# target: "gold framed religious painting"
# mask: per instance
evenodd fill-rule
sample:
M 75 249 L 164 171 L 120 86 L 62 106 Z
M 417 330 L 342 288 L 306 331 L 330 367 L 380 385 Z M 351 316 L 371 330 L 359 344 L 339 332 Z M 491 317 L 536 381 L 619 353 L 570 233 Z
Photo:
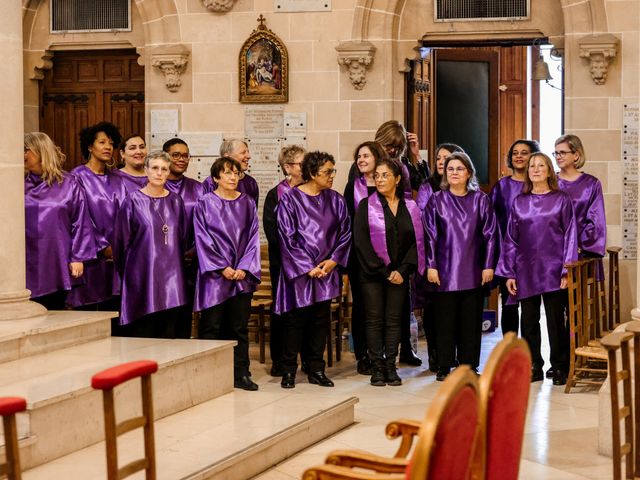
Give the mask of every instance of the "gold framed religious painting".
M 288 53 L 284 44 L 272 31 L 265 26 L 265 18 L 261 14 L 258 19 L 259 25 L 244 43 L 239 56 L 239 99 L 241 103 L 288 103 Z

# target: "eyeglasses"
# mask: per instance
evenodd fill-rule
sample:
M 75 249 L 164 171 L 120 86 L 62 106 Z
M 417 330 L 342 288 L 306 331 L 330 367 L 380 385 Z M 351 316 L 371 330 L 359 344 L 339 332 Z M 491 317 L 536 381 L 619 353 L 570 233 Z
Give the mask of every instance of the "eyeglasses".
M 240 172 L 236 171 L 225 171 L 221 172 L 221 175 L 225 176 L 227 178 L 240 177 Z
M 186 153 L 174 152 L 170 154 L 170 155 L 172 159 L 177 161 L 181 159 L 186 160 L 190 160 L 191 156 L 190 153 Z
M 325 175 L 329 177 L 332 177 L 336 175 L 337 171 L 337 169 L 333 168 L 334 169 L 329 169 L 321 171 L 318 172 L 319 175 Z
M 447 167 L 446 171 L 449 173 L 461 173 L 466 171 L 468 170 L 464 167 Z
M 557 158 L 562 158 L 566 156 L 568 154 L 573 154 L 576 152 L 572 151 L 555 151 L 554 153 L 553 151 L 553 156 Z
M 373 177 L 375 181 L 376 180 L 385 180 L 389 179 L 394 178 L 394 175 L 392 173 L 388 172 L 384 172 L 382 173 L 374 173 Z

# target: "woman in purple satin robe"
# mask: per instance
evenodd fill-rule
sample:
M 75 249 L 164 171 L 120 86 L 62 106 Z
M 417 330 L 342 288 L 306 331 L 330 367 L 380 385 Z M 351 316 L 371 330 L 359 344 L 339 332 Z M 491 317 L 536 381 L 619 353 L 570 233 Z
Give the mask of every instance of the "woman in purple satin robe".
M 520 139 L 514 142 L 511 146 L 507 155 L 507 166 L 513 171 L 512 175 L 501 178 L 492 188 L 490 195 L 500 229 L 501 239 L 505 237 L 509 217 L 514 199 L 522 192 L 527 172 L 528 160 L 532 153 L 540 151 L 540 147 L 537 141 Z M 499 283 L 501 302 L 501 326 L 503 334 L 512 331 L 518 334 L 520 322 L 517 302 L 513 304 L 508 304 L 509 293 L 506 287 L 506 279 L 501 279 Z
M 251 197 L 236 190 L 242 170 L 238 161 L 228 157 L 222 157 L 214 162 L 210 172 L 217 185 L 216 190 L 203 196 L 194 210 L 194 226 L 199 269 L 196 285 L 195 310 L 201 312 L 198 338 L 209 339 L 236 340 L 237 344 L 234 348 L 234 387 L 252 391 L 258 390 L 258 385 L 251 380 L 249 368 L 248 323 L 251 307 L 251 297 L 260 281 L 261 271 L 258 221 L 255 203 Z
M 554 154 L 560 171 L 558 175 L 558 187 L 567 193 L 572 199 L 578 235 L 578 249 L 581 257 L 603 257 L 606 252 L 606 221 L 604 203 L 601 183 L 596 177 L 580 171 L 586 162 L 584 148 L 580 139 L 574 135 L 564 135 L 556 140 Z M 599 274 L 600 280 L 604 280 L 602 265 L 600 262 Z
M 427 181 L 420 186 L 415 201 L 419 208 L 423 211 L 432 195 L 441 190 L 441 183 L 444 173 L 444 165 L 446 158 L 453 153 L 458 152 L 465 153 L 463 148 L 454 143 L 443 143 L 436 146 L 435 153 L 435 160 L 434 171 Z
M 284 373 L 281 383 L 282 388 L 294 388 L 298 354 L 304 346 L 306 356 L 309 382 L 330 388 L 334 383 L 325 375 L 323 355 L 326 342 L 326 334 L 331 315 L 330 302 L 341 294 L 340 274 L 336 266 L 347 267 L 351 237 L 350 222 L 345 200 L 341 195 L 331 189 L 336 172 L 334 158 L 328 153 L 315 151 L 306 154 L 302 166 L 304 184 L 292 189 L 280 199 L 277 209 L 278 230 L 282 263 L 274 307 L 275 313 L 283 315 L 285 335 L 282 362 Z
M 156 151 L 146 157 L 145 166 L 148 182 L 142 189 L 130 192 L 122 202 L 117 213 L 114 231 L 113 250 L 114 263 L 122 281 L 120 323 L 128 326 L 123 329 L 123 334 L 140 337 L 173 338 L 176 309 L 187 303 L 183 262 L 187 242 L 188 230 L 184 205 L 180 196 L 166 189 L 165 185 L 170 172 L 171 159 L 166 152 Z
M 564 266 L 577 260 L 577 233 L 571 198 L 564 192 L 559 190 L 551 159 L 543 153 L 532 153 L 528 163 L 528 172 L 522 194 L 514 200 L 496 274 L 508 279 L 505 285 L 515 301 L 519 301 L 522 309 L 521 325 L 522 335 L 529 345 L 532 357 L 532 382 L 543 380 L 543 360 L 540 352 L 541 338 L 539 321 L 541 300 L 544 301 L 550 348 L 550 360 L 553 371 L 553 385 L 565 385 L 569 364 L 569 331 L 564 318 L 568 302 L 567 289 L 567 272 Z
M 357 209 L 360 202 L 376 191 L 376 184 L 374 177 L 376 162 L 383 158 L 389 157 L 379 143 L 368 141 L 359 145 L 354 152 L 354 161 L 358 174 L 351 177 L 345 187 L 344 196 L 351 219 L 352 224 Z M 357 373 L 364 375 L 372 375 L 371 362 L 368 356 L 364 302 L 359 272 L 359 264 L 355 249 L 351 247 L 347 271 L 349 276 L 349 284 L 351 289 L 352 299 L 351 331 L 355 355 L 357 363 Z
M 263 226 L 268 245 L 269 266 L 271 282 L 271 293 L 274 303 L 276 294 L 281 265 L 276 212 L 276 208 L 281 197 L 293 188 L 303 183 L 301 167 L 305 152 L 303 148 L 297 145 L 290 145 L 282 148 L 278 160 L 281 171 L 285 173 L 286 178 L 268 192 L 265 198 L 263 213 Z M 281 365 L 284 333 L 280 315 L 272 313 L 270 319 L 270 354 L 272 362 L 271 376 L 281 377 L 284 372 Z
M 121 181 L 124 195 L 142 189 L 147 183 L 148 177 L 145 171 L 145 161 L 147 154 L 147 147 L 144 139 L 140 134 L 134 133 L 125 137 L 120 144 L 119 149 L 124 166 L 119 169 L 113 170 L 113 174 Z
M 190 241 L 194 238 L 193 231 L 193 213 L 195 206 L 204 193 L 202 183 L 185 175 L 189 165 L 191 157 L 187 143 L 179 138 L 172 138 L 164 143 L 163 149 L 171 158 L 170 173 L 165 188 L 181 197 L 184 203 L 187 220 Z M 184 306 L 176 319 L 176 338 L 191 339 L 193 303 L 196 276 L 198 268 L 196 254 L 194 245 L 190 245 L 185 255 L 185 267 L 188 304 Z
M 112 302 L 113 267 L 111 243 L 118 197 L 121 190 L 121 183 L 112 173 L 114 146 L 120 144 L 121 136 L 116 126 L 108 122 L 101 122 L 80 131 L 80 149 L 86 162 L 70 171 L 83 189 L 87 200 L 87 208 L 95 229 L 95 239 L 99 257 L 84 264 L 84 284 L 74 286 L 67 299 L 71 306 L 82 309 L 119 310 L 119 298 L 115 306 Z
M 248 145 L 244 140 L 236 139 L 229 139 L 223 141 L 220 148 L 220 157 L 226 156 L 232 158 L 240 163 L 241 167 L 241 174 L 238 185 L 237 190 L 248 195 L 253 198 L 257 207 L 259 199 L 259 188 L 256 180 L 247 173 L 249 169 L 249 164 L 251 157 Z M 203 183 L 203 187 L 206 193 L 213 191 L 216 187 L 215 181 L 212 177 L 208 177 Z
M 24 135 L 25 195 L 26 271 L 26 286 L 31 292 L 31 299 L 51 310 L 64 310 L 67 294 L 75 283 L 82 280 L 84 267 L 83 263 L 96 258 L 97 251 L 93 226 L 91 222 L 83 189 L 72 175 L 68 174 L 62 170 L 65 157 L 46 134 L 41 132 L 32 132 Z
M 426 231 L 428 280 L 434 287 L 433 297 L 436 326 L 436 341 L 439 366 L 436 379 L 443 382 L 457 362 L 467 364 L 477 371 L 479 363 L 484 296 L 483 287 L 492 281 L 498 253 L 499 234 L 495 215 L 489 197 L 478 188 L 474 166 L 466 154 L 458 152 L 451 155 L 445 160 L 445 176 L 442 182 L 442 191 L 435 193 L 429 201 L 423 219 Z
M 372 373 L 370 381 L 373 386 L 401 385 L 402 381 L 397 372 L 396 365 L 401 333 L 401 318 L 411 276 L 417 271 L 424 276 L 425 268 L 425 248 L 421 212 L 413 200 L 404 199 L 400 186 L 402 169 L 386 156 L 376 162 L 375 177 L 377 192 L 362 200 L 357 210 L 353 228 L 353 244 L 360 266 L 358 273 L 362 288 L 366 318 L 366 335 L 369 354 L 372 364 Z

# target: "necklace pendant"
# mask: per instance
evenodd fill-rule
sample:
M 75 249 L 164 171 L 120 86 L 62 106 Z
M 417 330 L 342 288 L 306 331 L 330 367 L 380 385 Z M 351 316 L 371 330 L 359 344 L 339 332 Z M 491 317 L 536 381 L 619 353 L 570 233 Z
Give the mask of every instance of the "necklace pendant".
M 168 245 L 168 239 L 169 227 L 165 224 L 163 224 L 162 227 L 162 231 L 164 235 L 164 244 L 167 245 Z

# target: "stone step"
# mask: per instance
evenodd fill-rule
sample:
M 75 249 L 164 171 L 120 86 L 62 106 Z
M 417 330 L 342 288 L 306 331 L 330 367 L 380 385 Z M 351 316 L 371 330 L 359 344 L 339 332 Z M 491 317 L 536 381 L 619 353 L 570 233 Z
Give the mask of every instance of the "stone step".
M 52 311 L 46 315 L 29 319 L 0 322 L 0 363 L 16 360 L 30 356 L 37 355 L 109 337 L 111 332 L 111 318 L 115 316 L 117 312 Z
M 294 391 L 284 391 L 277 385 L 262 385 L 259 392 L 236 391 L 155 422 L 155 437 L 158 480 L 197 480 L 213 478 L 229 480 L 238 480 L 250 478 L 317 442 L 354 423 L 354 406 L 359 401 L 356 397 L 319 391 L 318 386 L 299 384 Z M 25 472 L 23 476 L 25 480 L 47 480 L 58 478 L 106 479 L 105 445 L 101 442 Z M 119 438 L 119 466 L 141 457 L 143 453 L 142 436 L 139 429 Z M 129 478 L 141 479 L 145 477 L 141 472 Z
M 124 362 L 143 359 L 157 360 L 160 369 L 153 377 L 155 418 L 162 418 L 233 391 L 233 347 L 236 342 L 207 340 L 172 340 L 110 337 L 60 350 L 0 364 L 0 396 L 23 396 L 28 400 L 27 411 L 18 415 L 18 432 L 24 446 L 20 453 L 23 469 L 36 466 L 103 440 L 104 436 L 102 394 L 90 387 L 91 376 L 99 371 Z M 116 399 L 122 405 L 118 411 L 118 418 L 125 418 L 141 412 L 139 382 L 132 381 L 116 389 Z

